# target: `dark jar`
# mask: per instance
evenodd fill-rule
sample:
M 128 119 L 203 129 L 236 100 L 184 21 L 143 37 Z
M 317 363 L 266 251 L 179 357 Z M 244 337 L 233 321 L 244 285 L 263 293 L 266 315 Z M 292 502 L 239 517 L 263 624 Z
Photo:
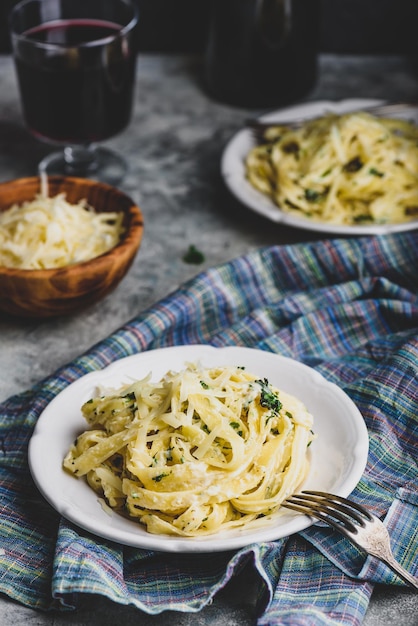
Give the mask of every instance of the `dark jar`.
M 211 0 L 210 18 L 205 56 L 205 79 L 208 93 L 216 99 L 233 105 L 247 107 L 268 107 L 290 103 L 306 95 L 316 85 L 320 12 L 320 0 Z

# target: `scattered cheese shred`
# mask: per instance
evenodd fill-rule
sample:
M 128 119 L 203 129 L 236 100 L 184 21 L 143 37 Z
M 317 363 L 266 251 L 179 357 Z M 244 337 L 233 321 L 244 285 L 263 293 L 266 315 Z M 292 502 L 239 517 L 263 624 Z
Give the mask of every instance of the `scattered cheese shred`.
M 117 244 L 123 231 L 122 224 L 123 213 L 111 212 L 97 213 L 83 200 L 76 204 L 67 203 L 65 194 L 59 194 L 54 197 L 47 197 L 41 193 L 34 200 L 25 202 L 21 205 L 15 204 L 5 211 L 0 212 L 0 266 L 23 269 L 53 269 L 89 260 L 106 252 Z

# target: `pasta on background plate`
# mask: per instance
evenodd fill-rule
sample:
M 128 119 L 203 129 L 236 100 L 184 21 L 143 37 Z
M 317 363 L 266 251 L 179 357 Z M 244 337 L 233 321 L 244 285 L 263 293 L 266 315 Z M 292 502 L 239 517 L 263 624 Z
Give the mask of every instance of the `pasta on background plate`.
M 418 218 L 418 127 L 413 123 L 402 119 L 378 118 L 365 111 L 340 115 L 329 113 L 319 118 L 307 121 L 296 128 L 282 125 L 272 126 L 265 134 L 266 141 L 251 150 L 245 160 L 246 177 L 253 187 L 270 198 L 281 210 L 312 220 L 336 225 L 387 224 L 407 222 Z
M 269 384 L 268 380 L 259 378 L 240 367 L 221 367 L 203 368 L 196 364 L 188 364 L 183 371 L 177 372 L 170 371 L 158 382 L 151 382 L 151 375 L 90 400 L 82 406 L 82 412 L 90 428 L 81 434 L 71 447 L 64 461 L 64 468 L 78 477 L 86 477 L 89 485 L 104 498 L 108 506 L 123 514 L 136 519 L 152 533 L 186 536 L 208 535 L 225 529 L 264 525 L 287 497 L 296 490 L 306 477 L 309 470 L 309 446 L 313 439 L 313 418 L 301 401 Z

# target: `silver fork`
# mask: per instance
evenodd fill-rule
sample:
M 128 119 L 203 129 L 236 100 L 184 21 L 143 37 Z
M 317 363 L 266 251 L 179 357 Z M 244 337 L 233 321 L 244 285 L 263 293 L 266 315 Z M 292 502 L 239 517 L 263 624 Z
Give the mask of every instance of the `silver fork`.
M 321 520 L 333 527 L 364 551 L 383 562 L 390 568 L 405 582 L 418 589 L 418 580 L 402 567 L 395 559 L 391 550 L 389 535 L 386 528 L 379 518 L 372 514 L 359 504 L 342 497 L 324 492 L 306 490 L 287 498 L 282 504 L 283 506 Z
M 265 121 L 259 118 L 250 118 L 245 121 L 245 126 L 250 130 L 253 137 L 257 144 L 262 143 L 266 141 L 265 132 L 272 128 L 279 126 L 285 126 L 292 129 L 296 129 L 303 125 L 304 123 L 313 119 L 319 119 L 323 114 L 312 118 L 302 117 L 296 119 L 285 121 Z M 414 102 L 386 102 L 381 104 L 364 107 L 360 110 L 382 117 L 395 115 L 409 110 L 418 104 Z

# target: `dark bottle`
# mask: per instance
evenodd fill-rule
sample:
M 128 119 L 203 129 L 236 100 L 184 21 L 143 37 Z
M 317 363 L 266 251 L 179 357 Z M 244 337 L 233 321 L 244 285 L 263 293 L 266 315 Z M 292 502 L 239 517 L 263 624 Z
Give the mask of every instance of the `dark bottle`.
M 215 98 L 233 105 L 248 107 L 268 107 L 290 103 L 306 95 L 314 86 L 317 74 L 318 41 L 319 37 L 320 0 L 211 0 L 211 7 L 207 46 L 205 54 L 205 76 L 208 92 Z

